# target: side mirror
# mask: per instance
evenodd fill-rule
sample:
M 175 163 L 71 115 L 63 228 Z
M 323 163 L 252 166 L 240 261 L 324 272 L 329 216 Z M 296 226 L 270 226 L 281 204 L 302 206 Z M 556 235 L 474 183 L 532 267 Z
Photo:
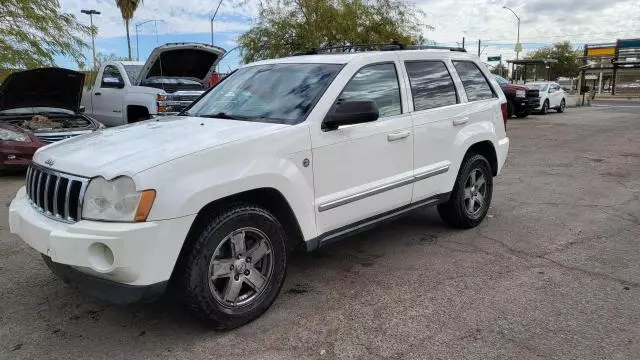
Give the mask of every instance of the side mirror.
M 376 121 L 380 115 L 376 104 L 373 100 L 359 101 L 339 101 L 334 106 L 332 110 L 325 118 L 322 124 L 322 131 L 328 131 L 335 130 L 342 126 Z
M 553 88 L 549 88 L 548 91 L 548 93 L 554 93 L 557 91 Z
M 86 107 L 82 105 L 78 108 L 78 113 L 85 113 L 86 109 Z
M 106 77 L 102 79 L 102 87 L 115 88 L 124 88 L 124 83 L 122 80 L 115 77 Z

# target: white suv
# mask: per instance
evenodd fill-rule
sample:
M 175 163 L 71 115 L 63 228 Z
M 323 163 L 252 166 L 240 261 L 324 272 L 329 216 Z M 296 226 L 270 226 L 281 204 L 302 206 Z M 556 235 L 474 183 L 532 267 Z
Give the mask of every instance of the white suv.
M 42 254 L 51 270 L 66 281 L 95 296 L 118 304 L 151 299 L 163 292 L 171 279 L 189 308 L 217 328 L 234 328 L 259 316 L 272 304 L 284 282 L 288 251 L 302 243 L 308 251 L 421 206 L 437 205 L 443 221 L 456 228 L 472 228 L 482 221 L 491 205 L 493 177 L 499 174 L 507 156 L 509 140 L 505 132 L 507 108 L 503 92 L 478 58 L 459 51 L 423 50 L 398 50 L 303 55 L 251 63 L 235 71 L 179 116 L 172 116 L 100 131 L 40 148 L 27 174 L 26 186 L 20 189 L 10 206 L 10 230 Z

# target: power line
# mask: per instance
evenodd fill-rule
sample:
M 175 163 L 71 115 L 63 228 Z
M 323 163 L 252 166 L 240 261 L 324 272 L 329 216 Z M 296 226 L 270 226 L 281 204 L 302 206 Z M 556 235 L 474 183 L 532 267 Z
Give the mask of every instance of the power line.
M 586 33 L 574 34 L 567 34 L 547 36 L 542 36 L 526 38 L 521 38 L 521 40 L 533 40 L 542 39 L 557 38 L 578 37 L 583 39 L 589 37 L 603 35 L 608 34 L 629 33 L 636 32 L 640 32 L 640 29 L 630 29 L 628 30 L 619 31 L 603 32 L 592 33 L 584 34 Z M 483 39 L 483 41 L 513 41 L 513 39 L 489 39 L 487 40 Z

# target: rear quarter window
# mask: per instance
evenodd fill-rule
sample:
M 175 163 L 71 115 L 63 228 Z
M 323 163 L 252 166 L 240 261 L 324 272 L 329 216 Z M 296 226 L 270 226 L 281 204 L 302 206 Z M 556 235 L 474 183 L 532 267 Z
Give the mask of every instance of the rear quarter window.
M 487 79 L 475 63 L 468 61 L 454 61 L 453 64 L 463 84 L 469 102 L 476 101 L 485 100 L 497 97 Z

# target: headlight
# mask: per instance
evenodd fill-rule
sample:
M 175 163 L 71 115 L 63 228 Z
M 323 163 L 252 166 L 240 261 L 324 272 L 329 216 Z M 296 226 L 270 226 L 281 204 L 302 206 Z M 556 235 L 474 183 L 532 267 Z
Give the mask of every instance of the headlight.
M 25 134 L 5 129 L 0 129 L 0 140 L 7 141 L 28 142 L 30 141 L 29 137 Z
M 516 97 L 520 97 L 525 98 L 526 96 L 526 90 L 516 90 Z
M 136 191 L 135 184 L 131 178 L 122 176 L 109 181 L 101 177 L 94 178 L 89 182 L 84 196 L 82 212 L 82 219 L 119 222 L 133 222 L 146 221 L 155 197 L 155 190 Z

